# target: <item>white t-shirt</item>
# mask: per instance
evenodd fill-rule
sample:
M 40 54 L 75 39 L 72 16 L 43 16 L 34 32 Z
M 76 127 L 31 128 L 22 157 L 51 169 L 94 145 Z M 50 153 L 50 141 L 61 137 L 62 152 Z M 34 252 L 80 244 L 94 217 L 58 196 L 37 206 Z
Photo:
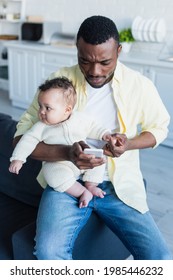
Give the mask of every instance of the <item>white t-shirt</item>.
M 103 87 L 99 88 L 95 88 L 91 87 L 87 82 L 87 97 L 88 95 L 87 103 L 86 108 L 85 106 L 84 112 L 91 117 L 98 123 L 112 132 L 112 133 L 116 131 L 118 127 L 117 110 L 115 102 L 113 98 L 113 93 L 112 88 L 110 83 L 105 84 Z M 87 143 L 91 143 L 98 148 L 103 147 L 104 143 L 99 143 L 99 141 L 89 139 Z
M 87 82 L 87 104 L 84 110 L 85 114 L 86 113 L 91 117 L 98 123 L 104 127 L 108 129 L 113 133 L 113 132 L 117 131 L 118 127 L 119 127 L 117 115 L 117 110 L 115 102 L 113 98 L 113 91 L 110 83 L 105 84 L 103 87 L 99 88 L 95 88 L 91 87 Z M 91 139 L 87 139 L 87 143 L 98 148 L 102 148 L 106 142 L 102 141 L 96 140 Z M 108 173 L 107 174 L 107 169 L 106 167 L 104 180 L 109 180 Z

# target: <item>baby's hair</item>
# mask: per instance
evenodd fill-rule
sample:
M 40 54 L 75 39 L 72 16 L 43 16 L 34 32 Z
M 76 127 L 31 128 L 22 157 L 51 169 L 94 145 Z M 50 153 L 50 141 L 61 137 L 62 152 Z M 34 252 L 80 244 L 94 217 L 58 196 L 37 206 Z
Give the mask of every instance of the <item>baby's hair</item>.
M 68 78 L 64 77 L 59 77 L 49 80 L 47 80 L 42 84 L 39 86 L 39 90 L 42 92 L 45 92 L 50 89 L 61 89 L 61 93 L 62 93 L 65 100 L 67 104 L 68 105 L 72 105 L 72 107 L 73 109 L 76 103 L 77 97 L 76 91 L 72 83 Z

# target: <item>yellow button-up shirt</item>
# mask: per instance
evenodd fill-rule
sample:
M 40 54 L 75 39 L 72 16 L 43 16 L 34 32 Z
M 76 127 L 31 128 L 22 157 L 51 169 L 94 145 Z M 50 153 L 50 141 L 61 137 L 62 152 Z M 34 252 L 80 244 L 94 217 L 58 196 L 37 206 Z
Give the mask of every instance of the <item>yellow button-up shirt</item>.
M 117 66 L 112 81 L 112 85 L 114 100 L 116 104 L 118 112 L 118 117 L 120 128 L 120 133 L 124 133 L 129 138 L 133 138 L 138 134 L 139 126 L 141 132 L 147 131 L 152 133 L 156 140 L 156 146 L 160 144 L 166 137 L 168 132 L 168 127 L 170 119 L 168 112 L 163 104 L 155 87 L 150 80 L 139 73 L 130 69 L 118 61 Z M 108 157 L 108 170 L 110 179 L 115 189 L 117 196 L 126 204 L 134 208 L 144 214 L 148 209 L 146 198 L 146 194 L 142 174 L 140 169 L 139 154 L 139 150 L 131 150 L 126 152 L 118 158 L 114 158 Z M 80 70 L 78 65 L 75 66 L 63 68 L 51 75 L 49 79 L 59 76 L 65 76 L 71 80 L 76 89 L 77 95 L 77 102 L 74 110 L 82 111 L 86 105 L 87 101 L 86 83 L 83 75 Z M 21 119 L 17 126 L 16 136 L 24 134 L 34 123 L 38 121 L 38 110 L 37 93 L 31 105 L 21 118 Z M 40 173 L 39 181 L 43 187 L 46 186 Z M 105 114 L 109 114 L 106 110 L 105 108 Z

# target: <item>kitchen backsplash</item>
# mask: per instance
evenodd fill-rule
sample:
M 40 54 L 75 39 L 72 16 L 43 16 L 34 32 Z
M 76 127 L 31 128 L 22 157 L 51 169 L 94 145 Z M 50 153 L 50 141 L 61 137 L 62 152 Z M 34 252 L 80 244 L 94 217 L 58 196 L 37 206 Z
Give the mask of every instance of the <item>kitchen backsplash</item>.
M 167 34 L 166 41 L 173 41 L 173 27 L 172 23 L 173 5 L 173 0 L 133 0 L 129 1 L 125 0 L 82 0 L 84 1 L 78 0 L 26 0 L 26 15 L 39 15 L 43 16 L 47 20 L 51 20 L 60 21 L 64 23 L 64 33 L 74 33 L 76 32 L 81 21 L 87 17 L 96 14 L 104 15 L 109 17 L 113 19 L 116 23 L 119 30 L 125 27 L 131 26 L 133 20 L 137 15 L 141 16 L 145 18 L 151 18 L 153 17 L 166 19 L 165 20 L 167 28 Z

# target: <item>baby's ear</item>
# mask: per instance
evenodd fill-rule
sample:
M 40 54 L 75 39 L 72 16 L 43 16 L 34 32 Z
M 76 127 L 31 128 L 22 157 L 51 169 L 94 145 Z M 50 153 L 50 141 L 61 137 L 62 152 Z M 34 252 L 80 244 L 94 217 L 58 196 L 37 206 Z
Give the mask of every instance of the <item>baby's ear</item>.
M 70 105 L 69 104 L 66 108 L 65 113 L 70 114 L 72 111 L 72 106 Z

